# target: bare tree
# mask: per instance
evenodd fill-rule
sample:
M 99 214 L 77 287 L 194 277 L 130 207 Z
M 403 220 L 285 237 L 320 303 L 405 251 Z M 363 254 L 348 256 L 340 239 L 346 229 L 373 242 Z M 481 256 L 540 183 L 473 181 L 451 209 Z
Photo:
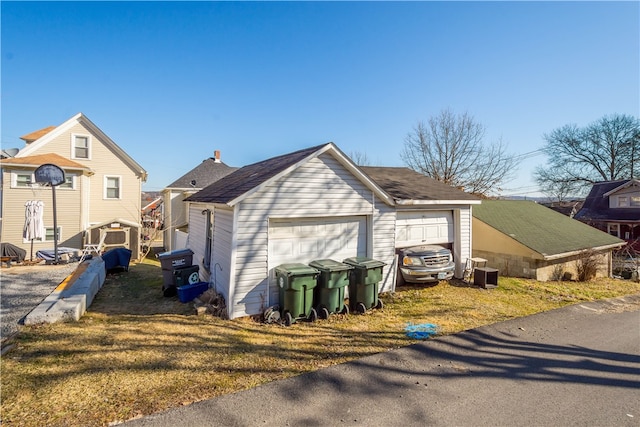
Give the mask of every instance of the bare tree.
M 359 166 L 369 166 L 372 164 L 371 163 L 366 153 L 367 152 L 356 151 L 352 151 L 348 153 L 348 154 L 352 161 L 358 165 Z
M 536 179 L 540 187 L 540 191 L 548 196 L 552 201 L 563 202 L 570 196 L 580 193 L 578 182 L 571 177 L 565 177 L 561 175 L 555 175 L 555 173 L 560 173 L 562 172 L 552 169 L 546 169 L 538 166 L 535 171 Z
M 535 173 L 535 179 L 542 188 L 550 188 L 563 186 L 579 193 L 585 193 L 592 183 L 600 181 L 612 181 L 636 177 L 640 154 L 640 120 L 627 115 L 606 116 L 582 129 L 573 124 L 561 127 L 544 136 L 546 142 L 545 151 L 549 159 L 547 167 L 539 167 Z
M 500 190 L 500 184 L 510 177 L 518 162 L 513 156 L 507 155 L 505 146 L 502 141 L 489 145 L 484 144 L 485 128 L 467 113 L 457 115 L 445 108 L 438 116 L 431 117 L 427 122 L 418 122 L 406 137 L 401 157 L 408 167 L 435 179 L 474 194 L 485 195 Z

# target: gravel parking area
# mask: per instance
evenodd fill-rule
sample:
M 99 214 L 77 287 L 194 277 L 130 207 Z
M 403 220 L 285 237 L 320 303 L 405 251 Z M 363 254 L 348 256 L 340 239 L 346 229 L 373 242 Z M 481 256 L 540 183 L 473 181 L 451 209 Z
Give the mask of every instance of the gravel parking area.
M 22 324 L 24 317 L 28 314 L 41 302 L 67 277 L 74 272 L 78 265 L 77 261 L 76 263 L 53 265 L 40 264 L 31 266 L 25 266 L 15 265 L 10 268 L 1 268 L 0 273 L 0 288 L 1 304 L 0 313 L 1 331 L 0 336 L 3 341 L 17 331 Z

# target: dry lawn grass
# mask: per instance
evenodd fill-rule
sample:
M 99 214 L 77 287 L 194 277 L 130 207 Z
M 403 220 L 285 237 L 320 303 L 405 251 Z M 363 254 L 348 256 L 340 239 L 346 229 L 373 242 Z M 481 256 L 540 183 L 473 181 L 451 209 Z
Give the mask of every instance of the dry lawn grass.
M 639 293 L 640 284 L 615 279 L 583 283 L 563 282 L 541 283 L 527 280 L 500 278 L 499 288 L 487 290 L 466 286 L 462 283 L 442 283 L 431 287 L 405 287 L 390 295 L 383 295 L 384 310 L 373 310 L 364 315 L 335 315 L 312 324 L 299 322 L 290 327 L 263 324 L 249 318 L 227 321 L 209 316 L 195 316 L 192 304 L 182 304 L 175 298 L 164 298 L 161 291 L 162 281 L 160 266 L 154 260 L 131 266 L 129 272 L 107 276 L 107 281 L 88 312 L 79 322 L 26 328 L 14 339 L 15 348 L 1 359 L 1 394 L 2 424 L 8 426 L 102 426 L 251 387 L 413 343 L 404 333 L 406 324 L 433 323 L 439 325 L 441 334 L 449 334 L 503 320 L 557 308 L 572 303 Z

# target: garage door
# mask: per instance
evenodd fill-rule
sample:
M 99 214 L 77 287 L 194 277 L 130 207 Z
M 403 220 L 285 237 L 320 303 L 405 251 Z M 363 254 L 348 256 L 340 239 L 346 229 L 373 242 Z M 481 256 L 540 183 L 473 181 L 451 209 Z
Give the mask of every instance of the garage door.
M 398 212 L 396 223 L 396 247 L 401 247 L 412 246 L 422 244 L 444 244 L 453 242 L 454 238 L 453 216 L 451 211 L 432 211 L 428 212 Z
M 316 259 L 333 259 L 340 262 L 345 258 L 357 256 L 366 256 L 367 241 L 366 234 L 366 217 L 342 217 L 304 219 L 270 220 L 269 233 L 269 268 L 271 269 L 283 263 L 300 262 L 306 264 Z

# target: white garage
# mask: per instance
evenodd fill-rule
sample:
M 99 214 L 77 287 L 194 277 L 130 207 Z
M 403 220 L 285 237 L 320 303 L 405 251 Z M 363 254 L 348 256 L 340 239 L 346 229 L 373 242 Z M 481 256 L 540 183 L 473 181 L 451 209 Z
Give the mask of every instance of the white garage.
M 397 268 L 396 248 L 423 243 L 447 244 L 453 252 L 461 273 L 464 260 L 471 255 L 471 205 L 480 202 L 477 198 L 406 168 L 358 167 L 332 143 L 328 143 L 276 157 L 241 168 L 188 198 L 190 231 L 188 247 L 194 252 L 193 260 L 200 265 L 201 276 L 225 297 L 229 318 L 262 314 L 267 307 L 277 303 L 279 288 L 273 281 L 274 268 L 282 264 L 299 262 L 305 264 L 318 259 L 332 259 L 338 261 L 357 256 L 369 257 L 385 263 L 378 291 L 385 292 L 394 290 Z
M 449 244 L 454 242 L 454 229 L 453 212 L 449 210 L 425 211 L 420 211 L 398 212 L 397 216 L 396 231 L 396 247 L 399 248 L 424 244 Z

